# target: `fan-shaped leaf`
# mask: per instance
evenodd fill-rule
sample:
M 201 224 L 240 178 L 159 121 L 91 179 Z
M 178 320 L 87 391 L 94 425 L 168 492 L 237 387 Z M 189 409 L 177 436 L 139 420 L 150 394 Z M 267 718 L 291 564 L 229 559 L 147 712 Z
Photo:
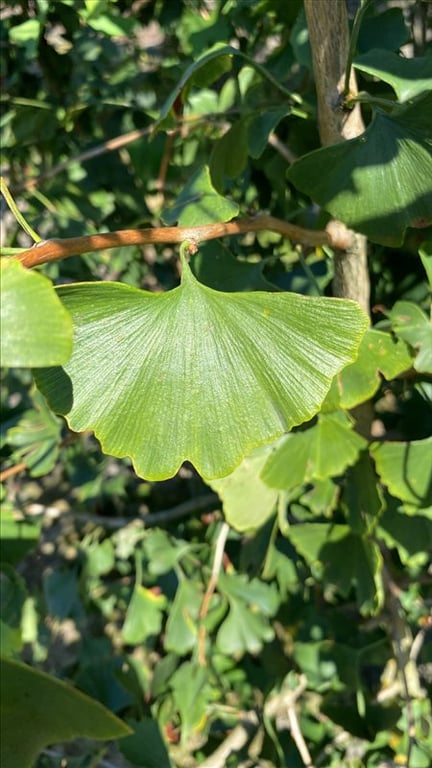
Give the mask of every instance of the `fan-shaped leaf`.
M 334 375 L 354 358 L 368 319 L 357 304 L 349 301 L 274 293 L 220 293 L 198 283 L 185 261 L 181 286 L 167 293 L 156 295 L 124 285 L 111 283 L 62 286 L 57 290 L 73 318 L 75 329 L 74 353 L 66 366 L 36 372 L 37 383 L 55 411 L 66 414 L 74 431 L 94 430 L 106 452 L 120 457 L 131 456 L 138 475 L 159 480 L 173 475 L 184 461 L 189 459 L 205 478 L 225 477 L 253 448 L 271 442 L 318 411 Z
M 72 324 L 67 312 L 59 300 L 50 282 L 46 277 L 26 269 L 16 260 L 2 258 L 1 263 L 1 362 L 3 366 L 32 367 L 62 364 L 69 358 L 72 348 Z
M 317 424 L 306 430 L 288 435 L 274 453 L 270 456 L 262 473 L 263 480 L 271 487 L 281 489 L 288 489 L 313 479 L 323 480 L 341 473 L 350 465 L 354 464 L 359 454 L 360 450 L 366 446 L 366 441 L 359 435 L 352 430 L 353 423 L 342 410 L 327 414 L 320 414 Z
M 272 449 L 270 445 L 255 450 L 250 456 L 246 457 L 238 467 L 231 474 L 226 477 L 215 480 L 209 482 L 210 486 L 218 493 L 223 503 L 223 510 L 225 518 L 229 525 L 240 531 L 246 531 L 259 528 L 268 519 L 275 509 L 279 494 L 263 482 L 260 475 Z
M 405 58 L 391 51 L 380 49 L 373 49 L 357 57 L 353 63 L 354 67 L 378 78 L 391 85 L 397 95 L 399 101 L 406 101 L 415 97 L 427 90 L 432 90 L 432 60 L 430 56 L 420 57 L 412 59 Z
M 412 103 L 394 110 L 391 114 L 377 111 L 372 122 L 364 133 L 357 138 L 311 152 L 292 165 L 288 172 L 288 178 L 302 191 L 308 194 L 334 216 L 355 229 L 367 235 L 371 240 L 388 245 L 396 245 L 401 242 L 407 227 L 425 227 L 432 221 L 432 141 L 430 131 L 430 115 L 432 111 L 432 91 Z
M 407 512 L 415 514 L 422 510 L 430 515 L 432 511 L 432 437 L 427 439 L 408 442 L 373 443 L 371 447 L 372 456 L 375 461 L 377 472 L 392 495 L 401 499 Z

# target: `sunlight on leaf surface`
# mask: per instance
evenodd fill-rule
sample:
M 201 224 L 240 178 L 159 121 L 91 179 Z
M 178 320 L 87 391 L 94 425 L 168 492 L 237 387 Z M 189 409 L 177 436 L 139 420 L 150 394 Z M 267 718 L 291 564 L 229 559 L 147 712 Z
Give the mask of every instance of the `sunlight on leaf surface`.
M 432 92 L 403 107 L 399 107 L 388 114 L 378 109 L 366 131 L 357 138 L 313 151 L 294 163 L 288 172 L 288 178 L 295 186 L 349 226 L 366 235 L 373 241 L 389 245 L 396 245 L 402 242 L 407 227 L 426 227 L 432 220 L 432 143 L 430 131 L 430 116 L 432 109 Z
M 59 300 L 50 281 L 44 276 L 26 269 L 17 260 L 1 258 L 1 360 L 3 366 L 30 367 L 62 364 L 69 358 L 72 348 L 72 324 L 67 312 Z
M 172 476 L 185 460 L 190 460 L 204 478 L 227 476 L 254 448 L 272 441 L 296 425 L 311 418 L 321 406 L 334 375 L 355 357 L 368 320 L 356 303 L 339 299 L 313 298 L 286 293 L 221 293 L 199 284 L 185 261 L 181 286 L 167 293 L 156 295 L 117 283 L 60 286 L 58 293 L 73 317 L 75 332 L 74 355 L 65 367 L 34 372 L 39 386 L 54 411 L 67 415 L 73 431 L 93 430 L 107 453 L 120 457 L 131 456 L 137 473 L 145 478 L 159 480 Z

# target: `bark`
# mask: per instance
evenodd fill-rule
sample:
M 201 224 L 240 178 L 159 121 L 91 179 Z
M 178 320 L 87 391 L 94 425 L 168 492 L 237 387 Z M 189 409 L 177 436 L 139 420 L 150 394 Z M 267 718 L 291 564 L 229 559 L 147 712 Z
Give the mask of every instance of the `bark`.
M 344 111 L 341 106 L 349 47 L 349 32 L 347 12 L 345 0 L 304 0 L 304 4 L 312 52 L 312 56 L 318 104 L 318 124 L 322 145 L 333 144 L 345 139 L 354 138 L 364 131 L 364 127 L 359 106 L 348 112 Z M 350 231 L 339 221 L 336 225 L 341 233 L 344 229 L 347 245 L 343 251 L 336 251 L 334 262 L 335 272 L 333 286 L 333 294 L 338 297 L 354 299 L 369 313 L 370 282 L 367 261 L 367 244 L 365 236 Z M 354 73 L 350 75 L 350 93 L 355 94 L 357 90 Z

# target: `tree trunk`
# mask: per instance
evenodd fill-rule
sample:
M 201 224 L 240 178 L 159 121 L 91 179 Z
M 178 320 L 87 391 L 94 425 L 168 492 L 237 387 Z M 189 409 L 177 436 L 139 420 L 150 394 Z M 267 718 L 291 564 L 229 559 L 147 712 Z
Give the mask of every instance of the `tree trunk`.
M 304 0 L 304 4 L 310 40 L 318 103 L 318 124 L 322 145 L 333 144 L 345 139 L 354 138 L 363 132 L 364 128 L 359 105 L 349 112 L 343 112 L 341 105 L 349 47 L 349 32 L 347 12 L 345 0 Z M 369 314 L 369 303 L 370 285 L 367 261 L 367 242 L 364 236 L 347 230 L 343 224 L 337 222 L 338 231 L 345 230 L 344 237 L 347 241 L 347 247 L 342 251 L 335 251 L 333 292 L 336 297 L 355 299 Z M 355 94 L 357 90 L 354 73 L 350 75 L 350 93 Z

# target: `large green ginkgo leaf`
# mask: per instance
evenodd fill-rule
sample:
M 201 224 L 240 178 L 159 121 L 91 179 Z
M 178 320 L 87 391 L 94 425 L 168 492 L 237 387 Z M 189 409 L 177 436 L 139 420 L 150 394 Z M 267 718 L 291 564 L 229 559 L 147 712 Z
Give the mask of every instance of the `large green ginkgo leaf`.
M 54 411 L 67 415 L 73 431 L 93 430 L 107 453 L 121 457 L 130 456 L 139 475 L 157 480 L 172 476 L 186 459 L 191 461 L 204 478 L 227 476 L 254 447 L 270 442 L 316 413 L 330 386 L 332 377 L 356 356 L 359 343 L 367 325 L 367 317 L 356 303 L 345 300 L 307 297 L 286 293 L 221 293 L 199 283 L 184 260 L 182 285 L 166 294 L 153 294 L 122 284 L 110 283 L 61 286 L 58 290 L 62 301 L 72 315 L 75 333 L 74 353 L 64 368 L 56 367 L 35 372 L 37 383 Z
M 396 108 L 390 113 L 378 110 L 366 131 L 359 137 L 317 150 L 306 155 L 293 164 L 288 172 L 288 177 L 301 191 L 306 193 L 335 217 L 354 229 L 367 235 L 371 240 L 388 245 L 396 245 L 401 242 L 407 227 L 424 227 L 432 222 L 432 139 L 430 127 L 430 115 L 432 111 L 432 91 L 405 106 Z

